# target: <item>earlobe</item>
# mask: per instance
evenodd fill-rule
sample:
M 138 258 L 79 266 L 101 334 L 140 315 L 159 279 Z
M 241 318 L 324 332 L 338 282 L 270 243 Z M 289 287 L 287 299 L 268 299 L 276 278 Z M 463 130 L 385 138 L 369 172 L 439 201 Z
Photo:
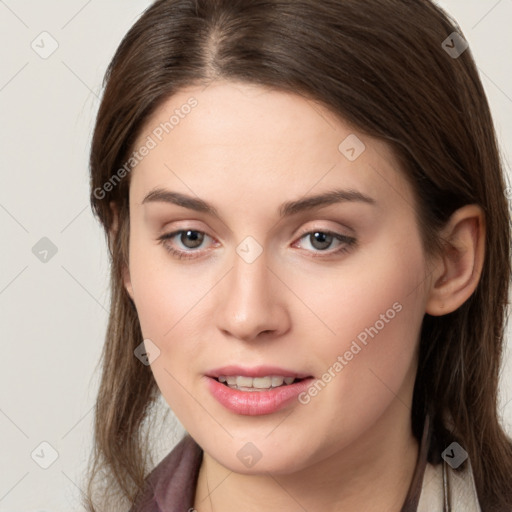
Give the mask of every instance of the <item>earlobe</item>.
M 123 272 L 123 283 L 126 290 L 132 301 L 134 300 L 132 287 L 131 280 L 128 267 L 124 265 Z
M 459 308 L 472 294 L 477 286 L 482 272 L 485 253 L 485 217 L 482 209 L 476 205 L 467 205 L 457 210 L 451 217 L 442 233 L 444 247 L 437 259 L 437 270 L 434 274 L 426 306 L 426 313 L 435 316 L 441 316 L 452 312 Z
M 109 244 L 112 252 L 114 241 L 116 237 L 119 226 L 119 213 L 118 209 L 117 204 L 112 201 L 109 205 L 112 211 L 113 217 L 112 225 L 109 231 Z M 133 292 L 129 270 L 128 265 L 123 264 L 122 275 L 123 284 L 128 294 L 133 302 Z
M 109 207 L 112 213 L 112 223 L 109 229 L 108 234 L 108 241 L 111 253 L 113 252 L 114 241 L 116 237 L 118 229 L 119 223 L 119 213 L 117 205 L 114 201 L 109 202 Z

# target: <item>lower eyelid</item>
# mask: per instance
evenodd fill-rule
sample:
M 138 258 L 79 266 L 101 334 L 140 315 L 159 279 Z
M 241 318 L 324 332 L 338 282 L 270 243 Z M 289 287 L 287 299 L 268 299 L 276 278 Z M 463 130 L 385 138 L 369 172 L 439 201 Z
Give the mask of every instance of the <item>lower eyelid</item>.
M 176 257 L 185 259 L 190 258 L 199 257 L 200 254 L 209 250 L 207 249 L 191 249 L 185 250 L 181 249 L 177 249 L 166 242 L 188 231 L 194 231 L 202 234 L 209 238 L 213 241 L 213 245 L 220 243 L 215 241 L 215 239 L 203 231 L 191 229 L 183 229 L 164 234 L 158 238 L 158 241 L 171 253 Z M 356 238 L 327 230 L 316 229 L 302 234 L 296 239 L 299 241 L 306 237 L 318 232 L 320 232 L 331 236 L 338 240 L 342 245 L 337 248 L 323 251 L 319 250 L 315 251 L 306 251 L 318 257 L 334 255 L 340 252 L 344 252 L 348 250 L 356 244 Z

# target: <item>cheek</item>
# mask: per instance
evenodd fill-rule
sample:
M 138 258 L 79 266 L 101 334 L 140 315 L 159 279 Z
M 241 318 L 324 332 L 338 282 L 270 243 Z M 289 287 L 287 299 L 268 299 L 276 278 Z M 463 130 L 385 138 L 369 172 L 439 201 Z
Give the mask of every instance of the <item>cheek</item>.
M 213 271 L 208 272 L 207 267 L 199 271 L 195 265 L 182 264 L 172 258 L 163 247 L 148 242 L 138 243 L 141 239 L 133 236 L 134 243 L 130 248 L 130 275 L 138 317 L 144 339 L 149 339 L 159 348 L 159 357 L 151 363 L 151 369 L 164 398 L 176 414 L 187 414 L 187 407 L 190 407 L 190 396 L 183 387 L 190 388 L 190 371 L 194 363 L 200 359 L 205 347 L 196 341 L 205 339 L 209 315 L 205 317 L 204 308 L 218 277 Z
M 191 265 L 181 264 L 170 255 L 162 246 L 151 240 L 147 240 L 147 235 L 140 233 L 134 228 L 130 242 L 130 276 L 135 302 L 143 336 L 147 338 L 154 338 L 163 341 L 171 339 L 173 334 L 186 326 L 190 325 L 189 316 L 194 315 L 195 306 L 208 291 L 208 284 L 206 278 L 197 279 L 197 273 Z
M 201 336 L 198 316 L 201 298 L 207 294 L 208 289 L 202 280 L 195 279 L 186 271 L 181 271 L 175 263 L 170 262 L 167 252 L 162 247 L 146 247 L 133 245 L 130 255 L 130 274 L 139 321 L 144 339 L 149 339 L 159 348 L 159 355 L 151 364 L 151 370 L 163 397 L 176 415 L 182 420 L 192 415 L 194 421 L 199 421 L 204 410 L 195 410 L 188 391 L 190 376 L 188 372 L 192 361 L 197 360 L 198 346 L 191 341 L 204 338 L 204 332 Z
M 344 415 L 344 426 L 352 425 L 354 432 L 364 424 L 371 424 L 397 395 L 405 404 L 410 398 L 403 395 L 402 386 L 414 379 L 415 356 L 421 324 L 425 309 L 425 299 L 422 285 L 426 270 L 423 252 L 419 239 L 407 244 L 383 245 L 372 253 L 358 259 L 330 282 L 327 293 L 310 295 L 308 303 L 312 310 L 324 312 L 322 319 L 332 332 L 326 330 L 315 350 L 319 366 L 326 372 L 320 377 L 326 386 L 319 385 L 318 399 L 313 397 L 308 407 L 312 406 L 312 414 L 323 418 L 326 402 L 331 404 L 333 410 L 340 409 L 351 413 Z
M 389 241 L 389 237 L 382 236 L 373 243 L 370 248 L 362 248 L 336 265 L 317 269 L 313 266 L 305 272 L 300 266 L 287 271 L 283 268 L 281 273 L 286 272 L 286 283 L 292 283 L 294 294 L 304 299 L 305 308 L 299 322 L 308 322 L 309 327 L 302 325 L 311 332 L 316 325 L 317 336 L 326 341 L 321 345 L 338 351 L 349 348 L 351 341 L 358 337 L 364 343 L 365 337 L 369 339 L 384 338 L 384 333 L 403 333 L 405 335 L 388 340 L 389 345 L 409 344 L 412 338 L 403 331 L 417 330 L 417 325 L 424 313 L 425 299 L 423 285 L 426 273 L 426 265 L 420 239 L 412 237 L 402 243 L 399 238 Z

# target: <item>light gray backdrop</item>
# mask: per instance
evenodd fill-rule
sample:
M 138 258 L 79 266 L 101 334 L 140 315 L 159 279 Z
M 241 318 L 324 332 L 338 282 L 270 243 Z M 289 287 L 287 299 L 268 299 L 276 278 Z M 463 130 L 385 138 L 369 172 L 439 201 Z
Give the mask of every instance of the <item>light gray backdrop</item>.
M 32 511 L 67 512 L 80 509 L 78 501 L 83 484 L 81 479 L 92 441 L 92 409 L 98 381 L 94 369 L 101 350 L 107 320 L 108 288 L 108 262 L 103 233 L 93 218 L 88 201 L 88 149 L 104 71 L 123 35 L 150 2 L 146 0 L 71 0 L 65 1 L 0 0 L 0 169 L 1 173 L 0 204 L 1 247 L 0 254 L 0 302 L 2 355 L 0 363 L 0 511 Z M 445 0 L 439 3 L 458 20 L 475 56 L 492 109 L 504 157 L 508 163 L 512 149 L 512 72 L 510 64 L 512 49 L 512 0 Z M 512 433 L 512 360 L 509 340 L 501 382 L 500 406 L 507 430 Z M 174 445 L 181 428 L 177 423 L 178 432 L 165 435 L 157 451 L 161 456 Z M 168 432 L 176 424 L 174 420 L 162 429 Z

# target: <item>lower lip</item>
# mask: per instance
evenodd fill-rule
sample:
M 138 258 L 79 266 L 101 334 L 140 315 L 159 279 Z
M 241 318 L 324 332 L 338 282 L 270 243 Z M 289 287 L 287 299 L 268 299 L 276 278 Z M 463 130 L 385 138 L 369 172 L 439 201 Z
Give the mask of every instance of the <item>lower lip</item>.
M 221 404 L 228 409 L 238 414 L 252 416 L 270 414 L 275 412 L 283 408 L 299 396 L 299 394 L 305 391 L 315 378 L 307 378 L 293 384 L 281 386 L 267 391 L 242 391 L 233 389 L 219 382 L 213 378 L 207 376 L 209 389 L 214 398 Z

